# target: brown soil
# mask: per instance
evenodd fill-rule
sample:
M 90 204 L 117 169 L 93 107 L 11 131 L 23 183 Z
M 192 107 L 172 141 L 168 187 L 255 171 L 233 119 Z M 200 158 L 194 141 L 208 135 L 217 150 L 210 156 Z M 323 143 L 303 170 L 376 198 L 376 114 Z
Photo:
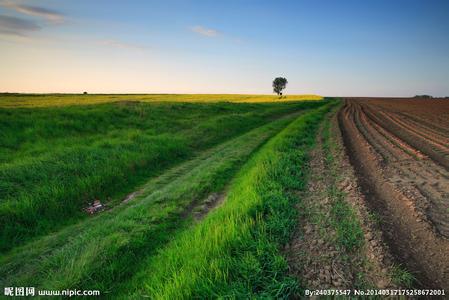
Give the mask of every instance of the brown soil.
M 439 100 L 429 100 L 347 99 L 339 117 L 345 141 L 352 163 L 356 168 L 370 208 L 381 215 L 384 221 L 381 226 L 386 238 L 398 261 L 407 266 L 416 276 L 423 287 L 449 289 L 449 230 L 449 101 Z
M 297 276 L 304 286 L 309 289 L 319 289 L 334 288 L 339 289 L 359 287 L 391 288 L 395 287 L 390 278 L 392 257 L 382 238 L 382 234 L 369 217 L 368 210 L 365 206 L 364 198 L 358 186 L 356 177 L 344 149 L 335 114 L 332 118 L 331 137 L 336 146 L 331 149 L 335 164 L 331 166 L 326 164 L 322 132 L 317 139 L 317 145 L 311 154 L 311 160 L 309 166 L 310 174 L 308 188 L 305 192 L 298 195 L 301 199 L 298 209 L 300 213 L 299 223 L 300 227 L 290 244 L 286 247 L 285 251 L 292 275 Z M 357 251 L 350 253 L 338 245 L 335 231 L 329 221 L 333 199 L 329 191 L 332 187 L 336 187 L 345 194 L 345 200 L 351 205 L 360 221 L 365 237 L 364 245 Z M 331 169 L 338 170 L 339 175 L 336 179 Z

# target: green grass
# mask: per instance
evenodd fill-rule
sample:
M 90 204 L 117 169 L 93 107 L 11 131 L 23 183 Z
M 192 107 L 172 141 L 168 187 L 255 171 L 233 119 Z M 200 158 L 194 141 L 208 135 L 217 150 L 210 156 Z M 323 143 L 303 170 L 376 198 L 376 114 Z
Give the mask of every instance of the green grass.
M 380 227 L 382 224 L 382 218 L 377 212 L 373 211 L 372 212 L 368 212 L 368 217 L 371 222 L 376 226 Z
M 158 255 L 150 257 L 142 263 L 140 270 L 116 297 L 125 297 L 132 291 L 134 298 L 148 297 L 156 299 L 213 298 L 217 297 L 248 298 L 260 297 L 271 298 L 285 298 L 300 293 L 300 288 L 296 280 L 286 275 L 288 266 L 279 249 L 282 245 L 289 240 L 296 225 L 296 211 L 293 207 L 298 200 L 295 191 L 303 189 L 305 185 L 305 164 L 308 158 L 308 152 L 314 143 L 315 135 L 320 123 L 333 103 L 307 114 L 301 116 L 266 144 L 260 150 L 241 170 L 232 185 L 226 200 L 220 208 L 212 212 L 197 226 L 188 228 L 175 237 L 171 243 L 159 251 Z
M 161 173 L 169 167 L 193 157 L 197 153 L 286 114 L 321 106 L 323 101 L 309 102 L 267 103 L 262 104 L 244 103 L 155 103 L 121 102 L 80 106 L 28 108 L 0 108 L 0 251 L 6 251 L 31 239 L 57 230 L 63 226 L 74 223 L 86 216 L 81 209 L 96 198 L 111 206 L 145 181 Z M 43 96 L 14 96 L 27 98 L 32 102 L 49 100 Z M 57 97 L 70 100 L 72 96 L 62 95 Z
M 394 265 L 392 268 L 390 276 L 391 276 L 393 283 L 397 285 L 398 286 L 406 288 L 411 288 L 415 282 L 416 280 L 412 273 L 411 273 L 403 267 L 399 265 Z
M 191 204 L 213 192 L 221 191 L 242 165 L 264 142 L 291 122 L 297 115 L 288 116 L 271 122 L 203 152 L 191 160 L 179 165 L 147 183 L 143 188 L 142 194 L 127 204 L 117 206 L 111 210 L 73 225 L 21 247 L 17 247 L 0 258 L 0 286 L 31 286 L 48 289 L 98 289 L 105 293 L 115 295 L 119 285 L 125 285 L 146 258 L 156 254 L 168 242 L 193 223 L 192 217 L 183 217 Z
M 316 100 L 323 100 L 323 97 L 316 95 L 288 95 L 281 98 L 274 95 L 254 95 L 232 94 L 94 94 L 90 95 L 74 94 L 12 94 L 0 93 L 0 107 L 8 108 L 23 107 L 40 107 L 57 106 L 80 105 L 105 103 L 126 101 L 159 102 L 205 102 L 209 103 L 214 102 L 245 102 L 249 103 L 262 102 L 280 102 L 293 101 Z

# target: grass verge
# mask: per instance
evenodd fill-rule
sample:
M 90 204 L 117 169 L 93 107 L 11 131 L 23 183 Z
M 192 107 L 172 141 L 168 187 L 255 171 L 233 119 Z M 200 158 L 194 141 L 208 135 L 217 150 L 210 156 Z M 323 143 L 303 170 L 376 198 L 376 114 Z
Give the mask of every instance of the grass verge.
M 337 187 L 336 183 L 339 178 L 339 167 L 332 152 L 337 148 L 337 146 L 331 137 L 330 120 L 328 119 L 324 122 L 323 131 L 323 147 L 326 163 L 329 167 L 328 171 L 333 181 L 330 185 L 328 192 L 330 199 L 332 199 L 331 216 L 330 222 L 333 228 L 335 228 L 337 237 L 336 243 L 348 252 L 353 252 L 359 250 L 362 246 L 364 242 L 364 234 L 360 223 L 354 210 L 346 200 L 346 193 Z

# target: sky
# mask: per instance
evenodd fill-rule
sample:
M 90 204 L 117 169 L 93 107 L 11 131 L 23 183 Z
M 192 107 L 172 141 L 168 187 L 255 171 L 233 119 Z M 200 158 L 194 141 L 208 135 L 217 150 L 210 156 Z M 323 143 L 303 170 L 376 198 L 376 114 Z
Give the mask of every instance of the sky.
M 90 93 L 233 93 L 272 94 L 271 81 L 279 75 L 289 80 L 285 94 L 316 94 L 330 96 L 413 96 L 417 94 L 429 94 L 435 96 L 449 96 L 449 0 L 327 0 L 257 1 L 249 0 L 203 1 L 186 0 L 180 1 L 53 0 L 0 0 L 0 92 L 65 93 L 78 93 L 86 91 Z

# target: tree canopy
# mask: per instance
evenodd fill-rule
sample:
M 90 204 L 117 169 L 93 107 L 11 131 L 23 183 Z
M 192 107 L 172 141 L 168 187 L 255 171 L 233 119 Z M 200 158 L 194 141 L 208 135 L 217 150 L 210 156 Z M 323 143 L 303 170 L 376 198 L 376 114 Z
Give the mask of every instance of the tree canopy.
M 272 83 L 273 91 L 278 94 L 276 95 L 280 95 L 282 94 L 282 90 L 285 89 L 286 86 L 288 82 L 286 78 L 282 77 L 278 77 L 273 80 L 273 85 Z

